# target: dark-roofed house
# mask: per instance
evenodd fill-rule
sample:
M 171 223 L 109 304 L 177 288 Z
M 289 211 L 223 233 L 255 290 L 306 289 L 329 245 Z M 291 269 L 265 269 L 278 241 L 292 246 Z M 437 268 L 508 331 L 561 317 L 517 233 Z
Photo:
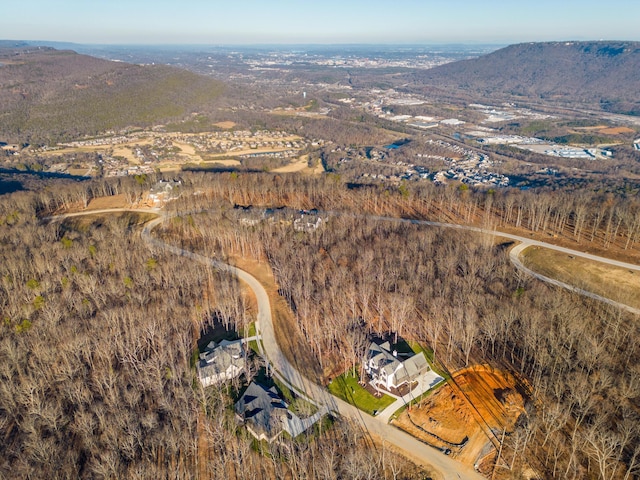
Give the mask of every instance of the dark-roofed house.
M 403 360 L 398 359 L 397 351 L 392 352 L 389 342 L 379 344 L 372 342 L 369 347 L 367 357 L 365 364 L 365 370 L 371 379 L 371 383 L 388 390 L 397 389 L 402 386 L 417 380 L 421 374 L 427 373 L 430 369 L 429 365 L 423 352 L 417 354 Z
M 219 345 L 212 341 L 208 344 L 203 353 L 200 354 L 197 368 L 198 378 L 204 387 L 224 382 L 237 377 L 244 372 L 245 366 L 245 358 L 243 345 L 241 340 L 230 342 L 224 339 Z
M 328 411 L 324 408 L 308 418 L 301 418 L 287 409 L 287 405 L 279 395 L 275 387 L 269 389 L 255 382 L 251 382 L 247 389 L 235 405 L 235 410 L 238 420 L 243 423 L 252 435 L 259 440 L 273 441 L 284 431 L 294 438 L 305 431 L 321 418 Z

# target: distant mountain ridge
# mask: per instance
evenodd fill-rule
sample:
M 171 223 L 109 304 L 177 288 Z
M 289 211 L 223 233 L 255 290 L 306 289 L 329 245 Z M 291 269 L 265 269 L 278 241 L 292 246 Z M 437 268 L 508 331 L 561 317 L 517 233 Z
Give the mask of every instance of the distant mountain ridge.
M 640 42 L 614 41 L 594 41 L 590 42 L 562 42 L 528 43 L 512 45 L 475 59 L 465 60 L 443 65 L 426 71 L 416 72 L 407 78 L 416 89 L 437 88 L 455 88 L 475 94 L 514 99 L 525 97 L 529 99 L 596 107 L 610 112 L 640 115 Z
M 69 50 L 58 50 L 48 47 L 18 45 L 0 49 L 0 140 L 38 142 L 59 140 L 132 126 L 143 126 L 179 118 L 208 104 L 220 95 L 224 86 L 218 81 L 183 70 L 166 66 L 146 66 L 109 61 L 75 53 Z

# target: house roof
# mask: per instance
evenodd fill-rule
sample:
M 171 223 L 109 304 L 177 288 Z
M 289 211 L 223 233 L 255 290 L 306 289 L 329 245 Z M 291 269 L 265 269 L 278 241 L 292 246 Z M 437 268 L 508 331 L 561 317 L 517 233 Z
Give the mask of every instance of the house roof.
M 257 432 L 266 434 L 270 438 L 278 434 L 283 430 L 284 420 L 291 415 L 288 411 L 285 402 L 279 396 L 275 387 L 269 389 L 259 384 L 252 382 L 242 396 L 235 405 L 236 412 L 244 418 L 247 423 L 248 421 Z
M 369 348 L 369 358 L 371 363 L 388 376 L 395 375 L 395 384 L 399 385 L 405 382 L 409 382 L 416 378 L 428 365 L 423 352 L 416 354 L 402 362 L 389 351 L 391 347 L 388 341 L 379 345 L 372 341 Z
M 215 342 L 210 342 L 206 347 L 204 352 L 200 354 L 199 358 L 198 367 L 199 375 L 203 378 L 220 374 L 228 371 L 230 367 L 234 365 L 239 368 L 244 367 L 244 353 L 241 340 L 230 342 L 223 340 L 217 347 Z
M 423 352 L 421 352 L 404 361 L 403 365 L 407 372 L 409 376 L 413 377 L 417 375 L 425 369 L 428 365 L 428 364 Z
M 401 363 L 397 358 L 390 353 L 389 349 L 384 347 L 389 347 L 388 341 L 381 345 L 371 342 L 369 349 L 369 356 L 373 364 L 377 366 L 377 368 L 387 373 L 387 375 L 391 374 L 398 369 Z

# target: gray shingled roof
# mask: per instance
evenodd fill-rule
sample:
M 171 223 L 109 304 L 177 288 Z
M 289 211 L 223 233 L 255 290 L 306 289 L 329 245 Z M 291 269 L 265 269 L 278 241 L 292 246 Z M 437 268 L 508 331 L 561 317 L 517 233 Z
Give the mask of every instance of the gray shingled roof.
M 406 382 L 410 382 L 416 379 L 420 373 L 424 372 L 428 368 L 428 364 L 424 355 L 422 352 L 411 357 L 402 362 L 389 351 L 391 347 L 388 341 L 379 345 L 373 342 L 369 345 L 369 358 L 377 368 L 388 376 L 395 374 L 395 385 L 400 385 Z
M 206 347 L 204 352 L 200 354 L 197 367 L 200 378 L 205 378 L 217 375 L 224 374 L 232 364 L 239 368 L 244 368 L 244 353 L 241 340 L 232 342 L 222 341 L 218 347 L 214 342 L 210 342 Z
M 267 389 L 263 386 L 256 383 L 252 382 L 242 396 L 235 405 L 236 413 L 244 418 L 246 422 L 251 424 L 253 430 L 259 433 L 264 433 L 268 438 L 272 438 L 283 430 L 283 419 L 290 415 L 284 402 L 278 395 L 277 391 L 274 387 Z

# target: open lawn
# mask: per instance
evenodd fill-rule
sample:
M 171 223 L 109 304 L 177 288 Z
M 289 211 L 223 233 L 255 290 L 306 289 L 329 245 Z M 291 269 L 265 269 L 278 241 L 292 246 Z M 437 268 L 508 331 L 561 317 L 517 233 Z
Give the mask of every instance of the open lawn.
M 138 227 L 157 217 L 157 214 L 142 212 L 119 212 L 121 213 L 96 214 L 65 218 L 61 224 L 64 231 L 73 230 L 81 232 L 85 232 L 92 228 L 97 228 L 109 223 L 118 223 L 129 228 L 136 226 Z
M 316 175 L 324 173 L 324 169 L 321 162 L 318 161 L 316 167 L 309 167 L 308 163 L 309 161 L 309 155 L 302 155 L 299 159 L 295 159 L 287 165 L 272 170 L 272 172 L 277 173 L 294 173 L 298 172 Z
M 598 133 L 609 134 L 617 135 L 622 134 L 630 134 L 635 133 L 635 130 L 631 129 L 627 127 L 612 127 L 610 128 L 606 128 L 603 129 Z
M 277 173 L 289 173 L 300 172 L 308 169 L 308 156 L 301 156 L 299 160 L 295 160 L 287 165 L 272 170 L 272 172 Z
M 352 376 L 347 373 L 340 376 L 332 380 L 328 387 L 331 393 L 336 396 L 355 406 L 361 410 L 373 415 L 373 411 L 380 411 L 392 404 L 396 400 L 392 397 L 384 394 L 379 398 L 370 393 L 358 383 L 358 378 Z
M 544 275 L 636 308 L 640 308 L 640 273 L 590 260 L 572 256 L 559 252 L 538 247 L 529 247 L 522 253 L 523 263 L 529 268 L 538 273 Z

